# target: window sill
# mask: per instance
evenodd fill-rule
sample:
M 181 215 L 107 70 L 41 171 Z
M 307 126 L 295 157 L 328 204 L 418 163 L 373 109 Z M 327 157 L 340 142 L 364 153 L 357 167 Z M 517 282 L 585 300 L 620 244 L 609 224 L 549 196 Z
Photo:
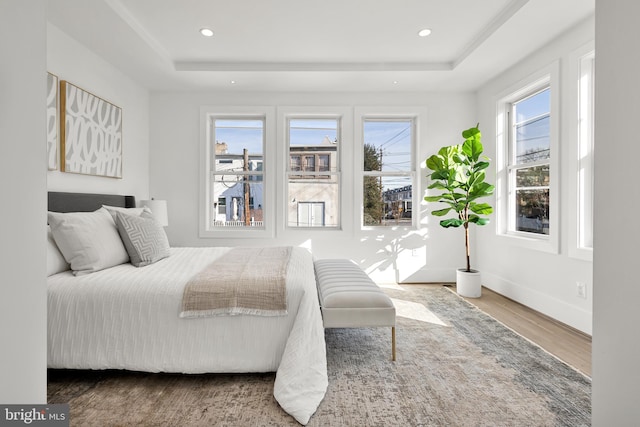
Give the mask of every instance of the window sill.
M 200 238 L 238 239 L 244 239 L 249 238 L 253 239 L 262 238 L 269 238 L 273 237 L 273 233 L 266 229 L 224 229 L 210 229 L 200 230 L 199 235 Z
M 308 233 L 306 232 L 314 233 L 327 232 L 331 233 L 342 232 L 342 228 L 339 226 L 307 226 L 309 227 L 301 226 L 288 226 L 284 229 L 289 233 L 303 232 Z
M 392 225 L 384 225 L 368 226 L 370 225 L 360 227 L 360 231 L 365 232 L 378 232 L 386 230 L 397 231 L 411 231 L 419 229 L 411 224 L 394 224 Z
M 543 235 L 537 236 L 530 233 L 509 232 L 507 233 L 501 233 L 497 235 L 500 237 L 509 240 L 513 246 L 554 254 L 559 254 L 559 248 L 557 240 L 553 235 Z

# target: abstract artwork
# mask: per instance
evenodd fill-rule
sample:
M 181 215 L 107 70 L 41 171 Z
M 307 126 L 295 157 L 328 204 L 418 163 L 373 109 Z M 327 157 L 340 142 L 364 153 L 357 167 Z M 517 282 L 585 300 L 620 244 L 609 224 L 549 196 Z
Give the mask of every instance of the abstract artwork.
M 60 84 L 60 104 L 61 118 L 60 122 L 61 144 L 61 170 L 67 172 L 117 178 L 122 178 L 122 109 L 64 80 Z
M 48 72 L 47 77 L 47 95 L 46 99 L 47 131 L 47 156 L 48 170 L 56 170 L 58 166 L 57 159 L 58 135 L 58 77 Z

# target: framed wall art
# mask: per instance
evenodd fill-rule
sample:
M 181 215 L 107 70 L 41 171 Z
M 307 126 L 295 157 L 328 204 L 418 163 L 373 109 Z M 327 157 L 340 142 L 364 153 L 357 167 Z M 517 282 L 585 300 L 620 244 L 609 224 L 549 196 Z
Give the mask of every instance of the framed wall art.
M 122 178 L 122 109 L 64 80 L 60 82 L 60 133 L 61 149 L 60 162 L 62 171 L 83 174 L 116 178 Z
M 58 115 L 58 76 L 47 72 L 47 94 L 46 101 L 47 105 L 46 109 L 47 121 L 47 156 L 48 170 L 56 170 L 58 167 L 58 150 L 58 128 L 59 124 Z

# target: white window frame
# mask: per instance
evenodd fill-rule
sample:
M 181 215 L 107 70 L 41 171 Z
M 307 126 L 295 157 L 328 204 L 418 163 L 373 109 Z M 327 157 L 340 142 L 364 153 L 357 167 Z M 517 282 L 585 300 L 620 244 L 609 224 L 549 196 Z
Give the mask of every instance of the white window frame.
M 560 220 L 559 215 L 560 208 L 559 137 L 559 61 L 555 62 L 526 79 L 513 86 L 498 96 L 496 118 L 496 158 L 497 176 L 496 183 L 496 202 L 497 212 L 496 231 L 498 235 L 509 239 L 518 246 L 551 253 L 559 253 Z M 509 167 L 511 163 L 511 146 L 509 114 L 512 104 L 547 87 L 550 89 L 550 148 L 549 171 L 550 177 L 549 194 L 549 222 L 550 226 L 548 235 L 525 232 L 515 230 L 515 216 L 512 202 L 515 195 L 511 193 L 515 184 L 511 180 Z
M 319 233 L 341 234 L 352 229 L 352 221 L 346 207 L 350 202 L 352 181 L 351 174 L 342 172 L 345 162 L 352 154 L 353 130 L 352 132 L 353 114 L 352 108 L 335 106 L 279 106 L 277 110 L 277 121 L 278 155 L 279 163 L 277 167 L 277 186 L 276 203 L 279 214 L 276 234 L 283 236 L 313 235 Z M 290 202 L 288 195 L 290 155 L 289 146 L 289 119 L 336 119 L 339 125 L 338 134 L 340 139 L 338 144 L 336 172 L 327 174 L 334 174 L 338 176 L 339 225 L 334 227 L 325 226 L 319 227 L 288 227 L 288 206 Z
M 243 107 L 204 106 L 200 107 L 200 194 L 199 217 L 199 237 L 204 238 L 266 238 L 275 236 L 275 206 L 276 202 L 274 193 L 275 189 L 273 171 L 275 171 L 275 143 L 276 139 L 275 108 L 267 106 Z M 213 154 L 212 149 L 212 122 L 213 118 L 238 119 L 250 119 L 261 118 L 264 122 L 263 182 L 264 190 L 264 227 L 228 228 L 212 226 L 211 218 L 212 210 L 211 190 L 213 174 L 219 174 L 212 171 Z
M 421 180 L 417 179 L 417 172 L 420 168 L 420 164 L 423 160 L 418 149 L 424 144 L 420 144 L 422 124 L 426 119 L 426 108 L 422 107 L 355 107 L 354 126 L 355 147 L 353 168 L 355 181 L 354 198 L 354 206 L 357 210 L 355 217 L 357 222 L 356 227 L 361 230 L 386 230 L 397 229 L 403 231 L 416 229 L 420 222 L 421 190 L 420 186 Z M 370 226 L 364 225 L 363 189 L 364 181 L 364 176 L 372 176 L 363 170 L 364 156 L 364 124 L 366 120 L 411 120 L 413 124 L 412 158 L 414 159 L 410 173 L 412 184 L 412 216 L 410 225 L 395 226 Z
M 572 107 L 570 117 L 572 121 L 570 128 L 572 132 L 571 139 L 576 142 L 571 144 L 569 158 L 574 159 L 575 170 L 572 171 L 569 183 L 572 192 L 575 196 L 574 203 L 568 206 L 568 215 L 570 219 L 568 254 L 573 258 L 589 261 L 593 261 L 593 214 L 594 168 L 594 93 L 595 71 L 595 43 L 590 42 L 571 54 L 568 63 L 568 73 L 572 82 L 570 97 Z

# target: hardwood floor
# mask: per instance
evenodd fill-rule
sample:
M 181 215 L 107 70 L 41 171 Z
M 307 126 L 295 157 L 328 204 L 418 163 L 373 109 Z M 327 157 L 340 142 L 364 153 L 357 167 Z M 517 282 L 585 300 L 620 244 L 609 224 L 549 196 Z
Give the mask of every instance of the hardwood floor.
M 517 332 L 540 346 L 549 352 L 591 378 L 591 364 L 592 340 L 590 336 L 490 290 L 483 287 L 481 298 L 464 298 L 469 302 Z

